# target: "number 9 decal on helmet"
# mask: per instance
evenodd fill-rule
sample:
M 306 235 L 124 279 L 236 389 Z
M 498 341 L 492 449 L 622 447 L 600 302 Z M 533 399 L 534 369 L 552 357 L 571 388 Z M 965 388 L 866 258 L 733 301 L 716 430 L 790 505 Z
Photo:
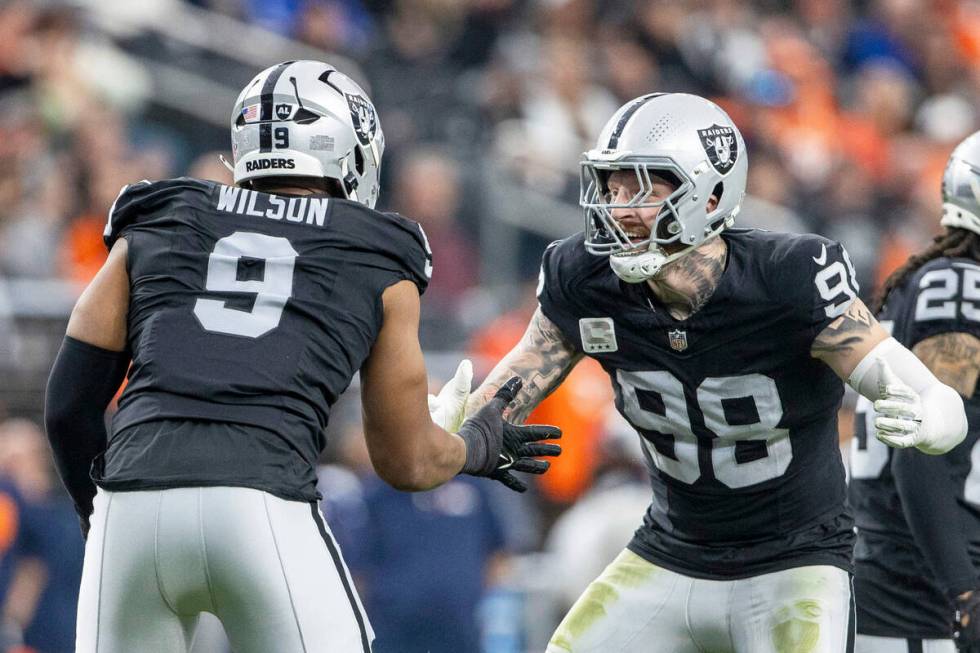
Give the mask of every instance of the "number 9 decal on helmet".
M 325 187 L 373 209 L 378 197 L 380 168 L 384 147 L 384 137 L 374 105 L 360 86 L 330 65 L 322 62 L 302 60 L 279 63 L 259 73 L 240 93 L 231 115 L 231 132 L 235 184 L 250 186 L 249 182 L 265 177 L 296 177 L 325 180 Z

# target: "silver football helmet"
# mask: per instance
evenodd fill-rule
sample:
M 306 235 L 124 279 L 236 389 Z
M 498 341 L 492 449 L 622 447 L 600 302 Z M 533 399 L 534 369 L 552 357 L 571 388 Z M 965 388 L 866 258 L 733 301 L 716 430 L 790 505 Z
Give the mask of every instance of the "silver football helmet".
M 980 234 L 980 132 L 975 132 L 959 144 L 951 154 L 944 172 L 942 183 L 943 214 L 941 220 L 942 226 L 963 228 Z
M 585 246 L 590 253 L 610 256 L 610 265 L 620 278 L 630 283 L 638 283 L 653 277 L 667 264 L 683 256 L 733 223 L 744 196 L 747 176 L 747 158 L 743 138 L 730 117 L 717 105 L 699 96 L 680 93 L 654 93 L 637 98 L 623 105 L 603 128 L 595 149 L 586 152 L 581 163 L 581 206 L 585 209 L 586 227 Z M 661 207 L 647 240 L 632 240 L 612 216 L 613 209 Z M 618 170 L 631 171 L 636 177 L 640 191 L 626 203 L 612 203 L 608 195 L 607 181 L 611 173 Z M 652 188 L 651 174 L 676 180 L 679 185 L 664 201 L 647 200 Z M 668 255 L 663 246 L 678 242 L 683 248 Z M 709 212 L 708 203 L 712 194 L 718 197 L 718 205 Z
M 235 103 L 231 118 L 231 135 L 234 164 L 234 180 L 238 184 L 262 177 L 279 176 L 295 176 L 332 179 L 336 181 L 345 197 L 373 208 L 378 198 L 380 166 L 384 147 L 384 137 L 375 108 L 365 92 L 355 82 L 328 64 L 316 61 L 302 60 L 279 63 L 261 72 L 243 89 Z

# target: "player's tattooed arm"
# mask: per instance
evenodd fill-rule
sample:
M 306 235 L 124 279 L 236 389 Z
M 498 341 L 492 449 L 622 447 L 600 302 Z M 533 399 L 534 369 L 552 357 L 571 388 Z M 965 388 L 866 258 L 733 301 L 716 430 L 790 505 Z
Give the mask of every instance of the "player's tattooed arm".
M 813 341 L 810 352 L 812 356 L 821 360 L 831 367 L 840 378 L 846 380 L 857 365 L 876 345 L 889 337 L 887 333 L 861 299 L 855 299 L 845 313 L 825 327 Z
M 956 390 L 962 397 L 971 398 L 975 392 L 980 371 L 980 338 L 968 333 L 953 332 L 936 335 L 922 340 L 913 347 L 912 351 L 933 373 L 940 381 Z
M 811 353 L 817 358 L 830 354 L 851 351 L 863 341 L 870 333 L 873 325 L 877 323 L 874 317 L 861 300 L 855 300 L 844 314 L 829 324 L 815 339 L 811 347 Z
M 543 314 L 539 306 L 534 314 L 522 339 L 494 368 L 480 386 L 469 398 L 466 408 L 467 415 L 471 415 L 487 403 L 507 380 L 516 375 L 524 380 L 523 386 L 505 416 L 512 423 L 522 423 L 537 405 L 555 389 L 559 386 L 582 357 L 564 337 L 557 326 Z

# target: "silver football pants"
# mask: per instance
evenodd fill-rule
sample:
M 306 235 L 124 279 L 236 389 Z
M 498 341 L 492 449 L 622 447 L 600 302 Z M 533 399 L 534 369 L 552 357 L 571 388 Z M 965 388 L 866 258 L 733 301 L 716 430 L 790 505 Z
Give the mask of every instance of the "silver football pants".
M 546 653 L 846 653 L 853 636 L 850 577 L 845 571 L 831 566 L 800 567 L 743 579 L 722 581 L 693 578 L 658 567 L 626 549 L 613 561 L 576 602 L 554 633 Z
M 152 491 L 98 492 L 86 549 L 79 601 L 76 643 L 77 653 L 184 653 L 190 645 L 201 612 L 218 616 L 236 653 L 368 653 L 374 636 L 333 537 L 314 504 L 284 500 L 259 490 L 228 487 L 194 487 Z

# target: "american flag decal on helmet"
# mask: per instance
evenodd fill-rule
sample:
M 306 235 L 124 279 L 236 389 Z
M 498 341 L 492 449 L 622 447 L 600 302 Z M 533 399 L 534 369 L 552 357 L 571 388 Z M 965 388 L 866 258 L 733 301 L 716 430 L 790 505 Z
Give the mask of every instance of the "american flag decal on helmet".
M 242 116 L 245 122 L 251 122 L 259 120 L 259 114 L 260 104 L 254 104 L 243 107 L 242 112 Z

